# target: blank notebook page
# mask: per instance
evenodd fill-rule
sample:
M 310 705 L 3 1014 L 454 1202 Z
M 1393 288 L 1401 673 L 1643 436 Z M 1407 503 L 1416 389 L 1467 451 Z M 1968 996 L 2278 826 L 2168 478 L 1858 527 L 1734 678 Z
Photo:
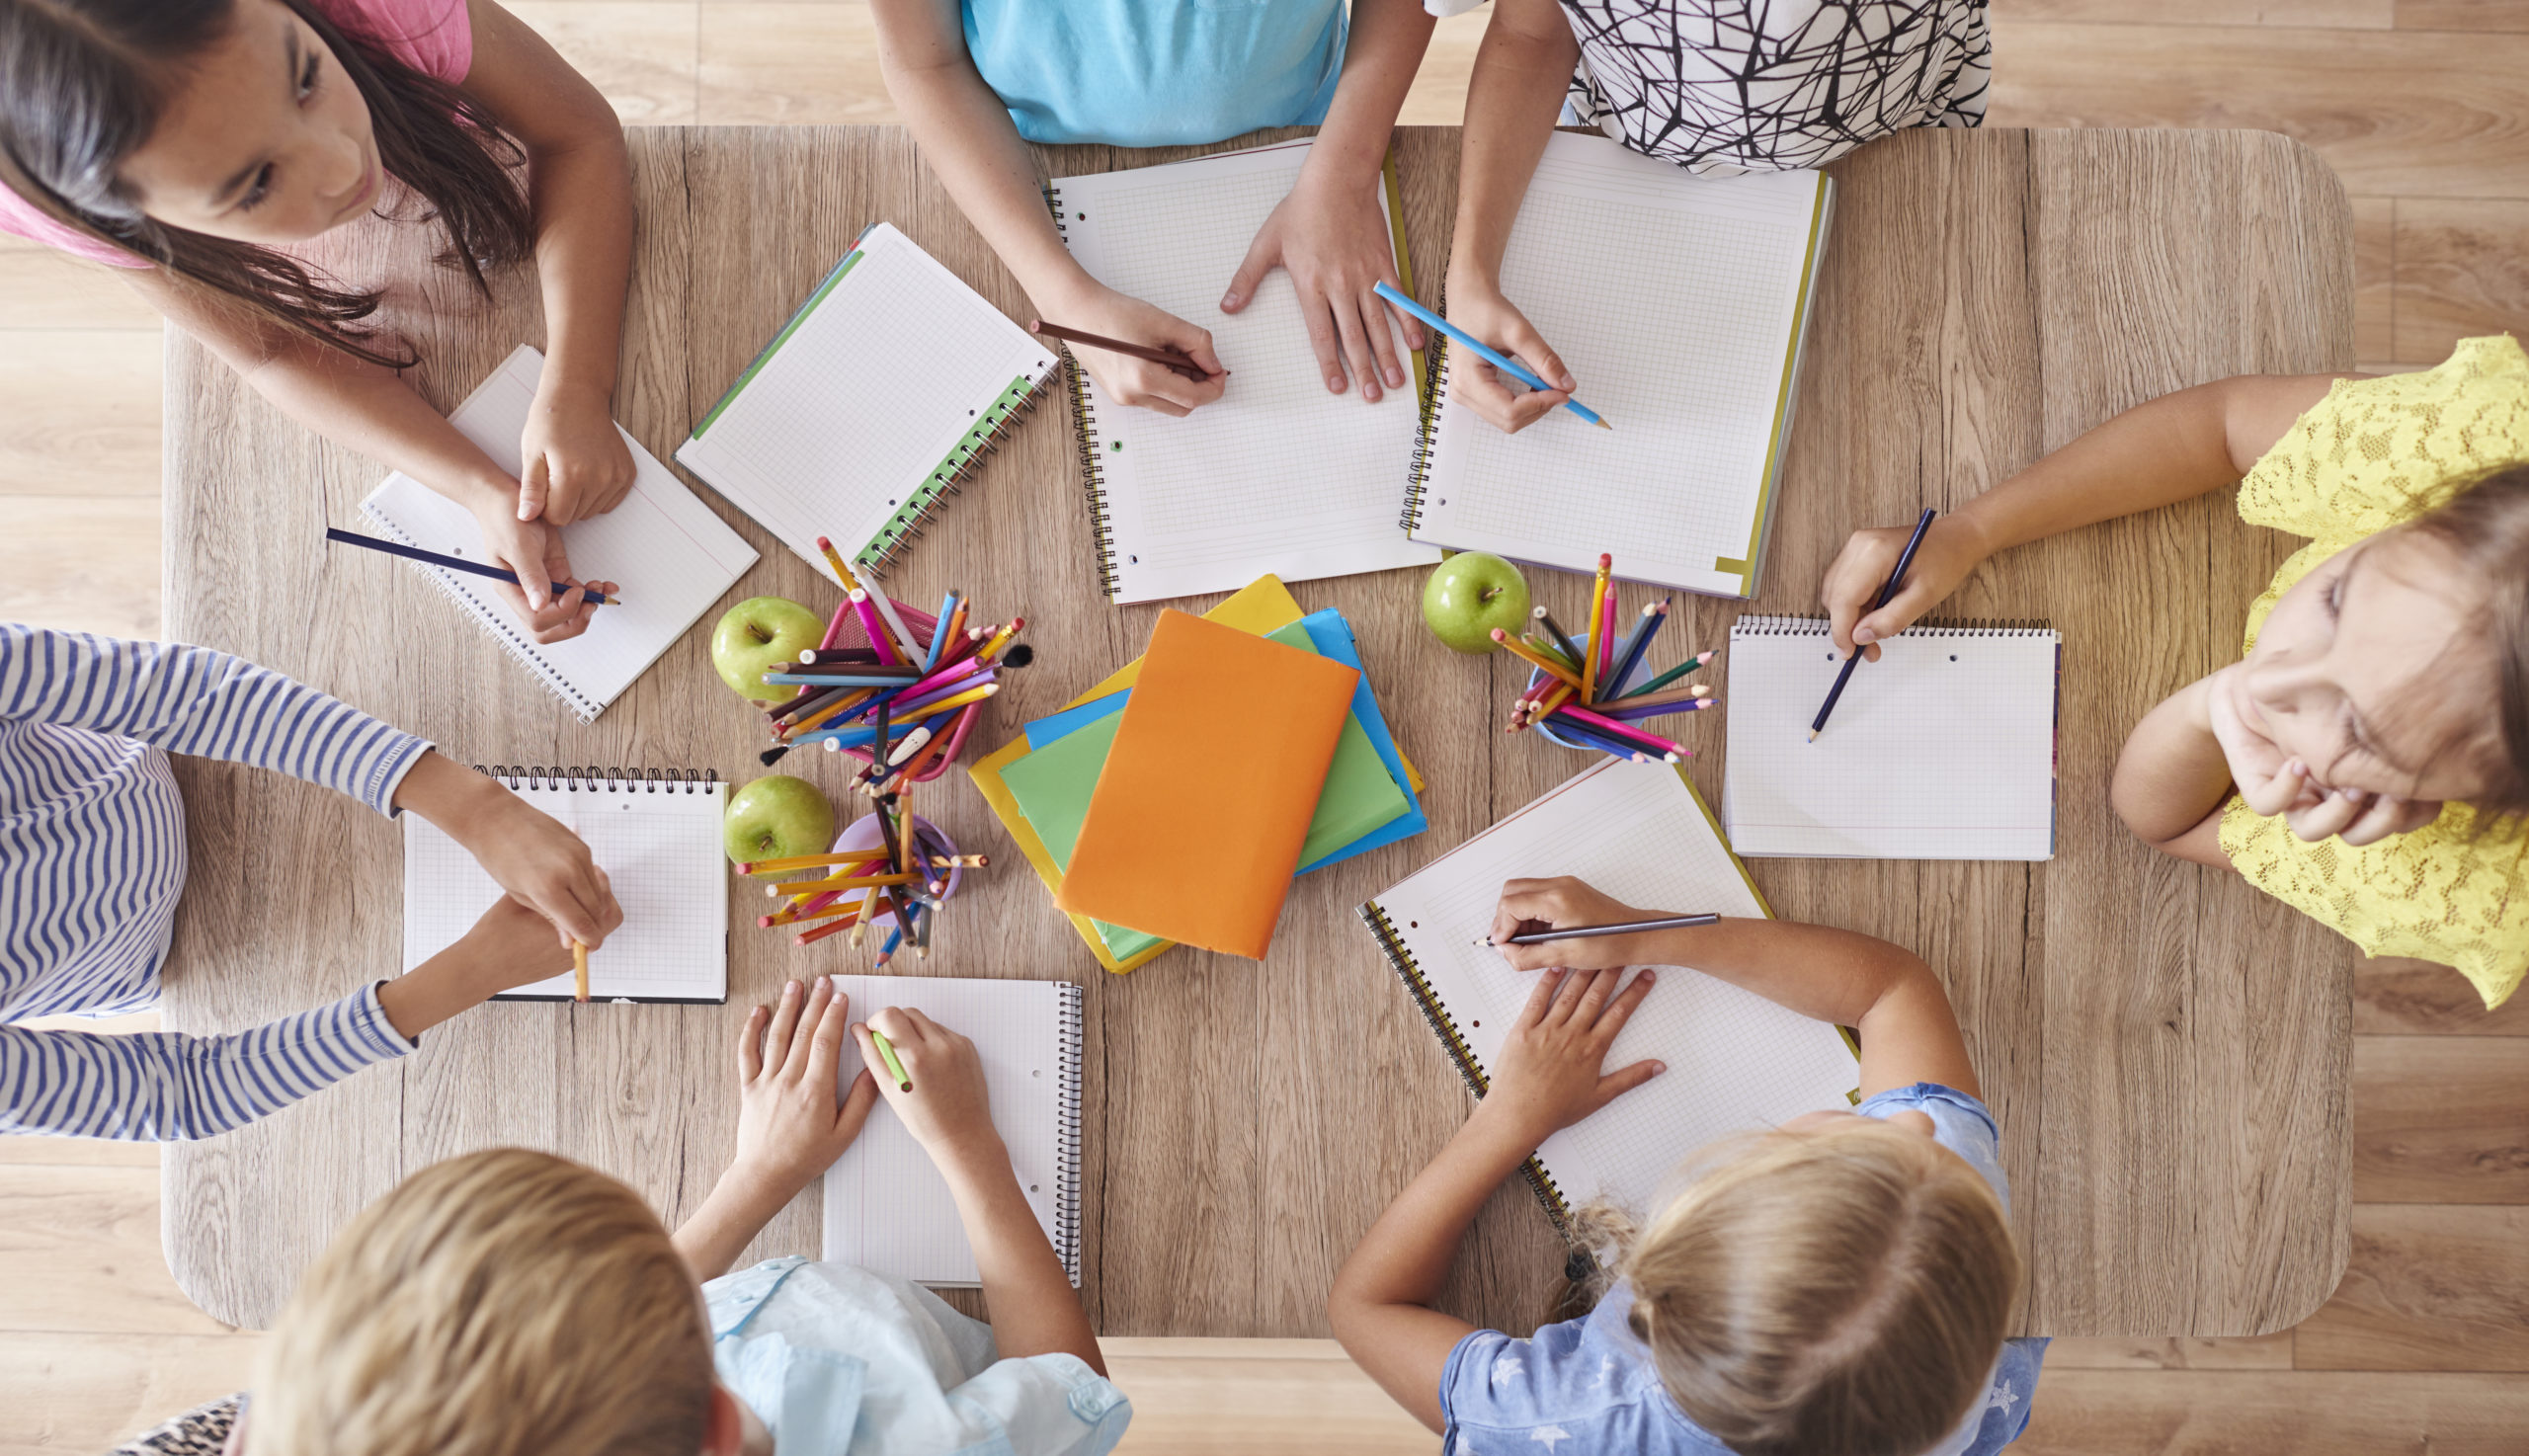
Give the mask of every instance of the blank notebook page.
M 1551 137 L 1509 236 L 1502 271 L 1503 291 L 1558 353 L 1578 384 L 1577 398 L 1614 426 L 1604 431 L 1560 408 L 1514 436 L 1502 433 L 1454 396 L 1479 360 L 1460 348 L 1446 353 L 1449 395 L 1440 410 L 1415 538 L 1585 571 L 1611 542 L 1625 576 L 1706 592 L 1745 596 L 1751 570 L 1824 178 L 1807 171 L 1697 179 L 1604 139 L 1558 133 Z
M 1670 766 L 1608 761 L 1591 768 L 1384 894 L 1375 901 L 1488 1076 L 1511 1022 L 1537 985 L 1534 974 L 1511 971 L 1495 948 L 1474 943 L 1487 934 L 1506 880 L 1573 874 L 1628 905 L 1664 912 L 1762 917 L 1765 911 L 1684 781 Z M 1663 1183 L 1690 1154 L 1709 1143 L 1818 1109 L 1843 1107 L 1856 1082 L 1856 1061 L 1836 1029 L 1724 982 L 1685 970 L 1668 970 L 1613 1043 L 1605 1070 L 1656 1057 L 1670 1069 L 1583 1122 L 1550 1137 L 1536 1152 L 1571 1209 L 1601 1195 L 1639 1214 L 1656 1208 Z
M 1842 664 L 1823 619 L 1744 616 L 1734 628 L 1730 646 L 1723 816 L 1733 846 L 1741 854 L 1923 859 L 2042 860 L 2052 857 L 2055 809 L 2055 728 L 2061 635 L 2037 628 L 1914 628 L 1883 643 L 1881 660 L 1859 664 L 1817 741 L 1807 735 Z
M 586 721 L 592 720 L 682 636 L 758 558 L 758 553 L 627 434 L 637 475 L 629 493 L 612 511 L 576 521 L 561 532 L 573 569 L 584 581 L 616 581 L 621 602 L 596 608 L 586 633 L 569 640 L 538 646 L 490 581 L 421 563 L 414 566 L 468 611 Z M 450 423 L 513 477 L 521 467 L 523 435 L 543 365 L 539 352 L 522 345 L 451 414 Z M 363 512 L 388 534 L 409 545 L 482 562 L 482 530 L 467 510 L 398 472 L 364 501 Z
M 554 817 L 586 842 L 624 912 L 624 923 L 590 958 L 592 1000 L 725 1002 L 728 879 L 719 829 L 724 796 L 719 784 L 608 785 L 583 779 L 577 787 L 540 787 L 504 779 L 530 805 Z M 418 815 L 405 814 L 404 964 L 407 971 L 457 940 L 504 892 L 461 847 Z M 571 999 L 573 975 L 568 972 L 504 993 L 504 999 Z
M 1063 982 L 838 975 L 835 989 L 851 999 L 850 1017 L 859 1022 L 888 1005 L 914 1009 L 974 1042 L 982 1062 L 994 1124 L 1009 1152 L 1022 1192 L 1077 1288 L 1080 988 Z M 871 1111 L 863 1131 L 824 1175 L 824 1257 L 916 1283 L 966 1286 L 979 1284 L 979 1272 L 953 1198 L 933 1161 L 882 1099 Z M 857 1051 L 848 1049 L 842 1072 L 845 1089 L 862 1065 Z
M 1099 281 L 1210 331 L 1229 379 L 1223 397 L 1181 420 L 1117 404 L 1092 382 L 1093 445 L 1103 482 L 1116 601 L 1136 603 L 1238 588 L 1268 572 L 1292 581 L 1430 563 L 1438 552 L 1410 542 L 1398 525 L 1398 485 L 1411 457 L 1420 420 L 1413 383 L 1366 405 L 1353 384 L 1342 396 L 1328 392 L 1288 271 L 1274 269 L 1240 314 L 1224 314 L 1218 303 L 1259 228 L 1288 193 L 1309 151 L 1303 142 L 1188 162 L 1056 181 L 1060 220 L 1073 255 Z M 1387 215 L 1384 189 L 1373 182 L 1381 216 Z

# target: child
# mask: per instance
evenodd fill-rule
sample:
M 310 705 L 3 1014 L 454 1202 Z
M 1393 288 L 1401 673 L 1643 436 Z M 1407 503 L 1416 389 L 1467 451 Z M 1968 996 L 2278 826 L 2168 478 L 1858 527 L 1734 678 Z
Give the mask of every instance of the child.
M 557 526 L 612 509 L 631 487 L 634 463 L 610 418 L 632 231 L 628 167 L 618 122 L 606 101 L 541 40 L 492 0 L 0 0 L 0 228 L 115 267 L 169 319 L 201 339 L 286 414 L 418 479 L 473 513 L 491 558 L 527 583 L 500 589 L 543 643 L 580 634 L 592 609 L 580 593 L 552 594 L 549 585 L 574 578 Z M 286 250 L 372 213 L 444 228 L 448 261 L 488 297 L 485 270 L 534 257 L 542 283 L 547 358 L 523 444 L 524 477 L 512 478 L 395 375 L 417 360 L 369 327 L 381 291 L 333 280 Z
M 1700 175 L 1818 167 L 1883 135 L 1914 126 L 1975 126 L 1983 121 L 1991 52 L 1983 0 L 1498 0 L 1475 62 L 1467 95 L 1455 231 L 1445 289 L 1450 321 L 1525 364 L 1556 388 L 1516 393 L 1489 364 L 1452 375 L 1452 386 L 1481 416 L 1508 432 L 1521 430 L 1570 398 L 1577 383 L 1548 344 L 1500 290 L 1501 261 L 1525 189 L 1568 98 L 1571 115 L 1629 147 Z M 1426 0 L 1437 14 L 1472 9 L 1471 0 Z
M 2518 816 L 2529 809 L 2529 360 L 2510 337 L 2466 340 L 2431 371 L 2391 376 L 2240 376 L 2176 392 L 2116 417 L 1933 524 L 1901 591 L 1885 609 L 1867 611 L 1908 531 L 1858 531 L 1829 569 L 1822 592 L 1838 648 L 1865 650 L 1918 618 L 1996 550 L 2238 484 L 2242 519 L 2313 538 L 2248 608 L 2244 659 L 2180 689 L 2138 723 L 2116 766 L 2110 801 L 2138 837 L 2177 857 L 2228 868 L 2345 935 L 2372 956 L 2414 956 L 2458 967 L 2491 1009 L 2512 994 L 2529 964 L 2529 887 Z
M 566 970 L 574 938 L 596 947 L 623 919 L 604 874 L 576 835 L 494 781 L 449 761 L 423 742 L 280 675 L 206 648 L 113 640 L 0 623 L 0 1132 L 164 1140 L 207 1137 L 253 1121 L 371 1065 L 407 1054 L 422 1031 L 496 993 Z M 154 1006 L 187 866 L 183 804 L 166 759 L 170 751 L 249 764 L 328 786 L 387 815 L 409 808 L 459 842 L 508 893 L 455 944 L 399 978 L 368 982 L 338 1003 L 236 1033 L 102 1035 L 7 1024 L 55 1013 L 119 1014 Z
M 1513 968 L 1545 972 L 1507 1038 L 1488 1092 L 1453 1141 L 1386 1209 L 1338 1274 L 1327 1311 L 1351 1357 L 1457 1453 L 1532 1450 L 1755 1456 L 1984 1456 L 2008 1444 L 2024 1427 L 2045 1340 L 2004 1339 L 2021 1280 L 1994 1125 L 1941 985 L 1920 959 L 1877 939 L 1815 926 L 1730 919 L 1710 928 L 1508 946 L 1509 935 L 1553 928 L 1651 919 L 1573 878 L 1509 882 L 1490 933 Z M 1614 1238 L 1613 1284 L 1589 1317 L 1542 1328 L 1528 1340 L 1478 1328 L 1430 1307 L 1475 1211 L 1543 1140 L 1666 1070 L 1652 1062 L 1601 1073 L 1609 1045 L 1661 973 L 1645 969 L 1618 991 L 1625 964 L 1688 965 L 1718 977 L 1818 1019 L 1859 1027 L 1861 1103 L 1853 1110 L 1809 1113 L 1740 1142 L 1641 1229 L 1602 1205 L 1584 1212 L 1585 1230 Z
M 960 1451 L 1098 1456 L 1121 1438 L 1131 1408 L 1104 1377 L 1097 1339 L 991 1123 L 981 1066 L 971 1042 L 915 1011 L 883 1009 L 865 1025 L 848 1023 L 848 1003 L 822 978 L 811 991 L 788 983 L 776 1008 L 752 1012 L 739 1040 L 740 1114 L 734 1159 L 701 1206 L 673 1239 L 629 1188 L 554 1156 L 515 1149 L 476 1153 L 424 1170 L 353 1222 L 309 1270 L 265 1347 L 241 1426 L 243 1456 L 864 1456 Z M 881 1094 L 931 1155 L 954 1193 L 995 1321 L 990 1328 L 960 1315 L 926 1289 L 850 1266 L 789 1257 L 723 1273 L 764 1225 L 851 1145 Z M 868 1038 L 872 1024 L 892 1040 L 915 1090 L 899 1092 Z M 839 1065 L 849 1036 L 864 1065 L 842 1097 Z
M 1029 0 L 874 0 L 872 5 L 885 80 L 932 168 L 1046 319 L 1110 337 L 1175 348 L 1196 359 L 1213 377 L 1193 382 L 1159 364 L 1075 345 L 1076 356 L 1109 397 L 1178 417 L 1221 397 L 1225 382 L 1208 331 L 1102 285 L 1071 258 L 1048 210 L 1023 141 L 1148 146 L 1213 142 L 1264 127 L 1324 124 L 1296 186 L 1259 232 L 1219 304 L 1238 313 L 1274 265 L 1289 269 L 1328 390 L 1342 394 L 1349 377 L 1367 403 L 1408 385 L 1404 357 L 1424 343 L 1419 325 L 1399 314 L 1404 350 L 1391 341 L 1388 310 L 1371 290 L 1398 278 L 1378 179 L 1396 117 L 1428 43 L 1433 21 L 1409 0 L 1355 0 L 1348 39 L 1344 0 L 1194 6 L 1168 0 L 1091 0 L 1050 6 Z

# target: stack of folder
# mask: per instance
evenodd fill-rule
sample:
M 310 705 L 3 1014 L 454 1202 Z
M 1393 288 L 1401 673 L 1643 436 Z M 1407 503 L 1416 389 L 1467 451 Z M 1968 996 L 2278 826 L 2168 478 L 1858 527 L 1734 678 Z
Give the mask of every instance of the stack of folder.
M 1336 610 L 1305 615 L 1278 579 L 1267 575 L 1200 617 L 1164 612 L 1148 653 L 971 768 L 971 777 L 1103 966 L 1129 972 L 1178 941 L 1254 958 L 1264 956 L 1291 877 L 1420 833 L 1428 824 L 1419 802 L 1420 776 L 1398 750 L 1364 676 L 1350 627 Z

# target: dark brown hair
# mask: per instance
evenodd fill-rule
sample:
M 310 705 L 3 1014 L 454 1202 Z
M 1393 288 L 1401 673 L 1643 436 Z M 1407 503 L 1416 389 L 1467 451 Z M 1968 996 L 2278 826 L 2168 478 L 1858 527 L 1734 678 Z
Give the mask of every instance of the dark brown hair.
M 387 347 L 367 321 L 381 303 L 378 291 L 343 287 L 278 250 L 167 226 L 142 213 L 120 177 L 122 161 L 148 139 L 186 63 L 228 33 L 237 0 L 0 0 L 0 183 L 77 231 L 159 265 L 172 279 L 244 308 L 250 315 L 384 367 L 414 364 L 408 350 Z M 478 291 L 489 293 L 483 269 L 526 259 L 533 244 L 532 216 L 513 171 L 523 156 L 485 108 L 456 87 L 412 69 L 373 39 L 345 31 L 308 0 L 280 0 L 322 39 L 367 106 L 382 168 L 427 208 L 415 220 L 439 219 L 449 237 L 442 262 L 463 270 Z
M 2498 751 L 2489 765 L 2493 774 L 2491 787 L 2469 801 L 2481 814 L 2480 826 L 2495 821 L 2514 822 L 2529 811 L 2529 461 L 2498 467 L 2460 486 L 2456 496 L 2404 527 L 2442 544 L 2485 595 L 2483 626 L 2495 663 L 2496 691 L 2489 709 L 2498 732 Z

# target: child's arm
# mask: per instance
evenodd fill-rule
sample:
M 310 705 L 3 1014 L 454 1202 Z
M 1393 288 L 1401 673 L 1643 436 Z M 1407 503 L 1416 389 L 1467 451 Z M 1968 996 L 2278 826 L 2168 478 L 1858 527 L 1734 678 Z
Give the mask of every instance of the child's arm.
M 1208 332 L 1099 283 L 1069 255 L 1047 209 L 1033 163 L 1006 109 L 977 72 L 965 45 L 959 8 L 952 0 L 872 0 L 882 73 L 926 159 L 957 204 L 1024 289 L 1035 308 L 1052 322 L 1115 338 L 1175 348 L 1194 358 L 1213 377 L 1197 383 L 1158 364 L 1075 345 L 1075 354 L 1105 391 L 1119 401 L 1179 417 L 1221 396 L 1226 381 Z
M 1516 969 L 1619 967 L 1642 964 L 1686 966 L 1759 995 L 1803 1015 L 1858 1029 L 1860 1040 L 1860 1091 L 1864 1096 L 1925 1081 L 1975 1095 L 1981 1092 L 1954 1012 L 1937 978 L 1918 956 L 1875 937 L 1810 924 L 1730 918 L 1710 927 L 1514 945 L 1505 943 L 1512 935 L 1562 927 L 1611 924 L 1694 912 L 1695 908 L 1637 909 L 1623 905 L 1574 877 L 1511 880 L 1506 884 L 1490 933 L 1507 961 Z
M 1390 340 L 1389 309 L 1372 291 L 1381 281 L 1400 287 L 1390 222 L 1379 180 L 1399 110 L 1419 67 L 1435 22 L 1416 0 L 1361 0 L 1354 5 L 1339 88 L 1296 185 L 1259 231 L 1219 304 L 1224 313 L 1239 313 L 1274 266 L 1289 270 L 1328 390 L 1343 392 L 1347 370 L 1368 403 L 1409 382 L 1403 357 L 1425 343 L 1420 323 L 1399 312 L 1394 319 L 1407 344 L 1401 351 Z
M 1341 1268 L 1328 1295 L 1328 1318 L 1347 1353 L 1401 1405 L 1435 1431 L 1445 1426 L 1437 1389 L 1450 1351 L 1478 1327 L 1430 1308 L 1466 1231 L 1483 1202 L 1551 1133 L 1580 1121 L 1665 1069 L 1657 1062 L 1641 1062 L 1602 1076 L 1599 1070 L 1618 1031 L 1652 989 L 1656 976 L 1645 972 L 1619 993 L 1620 971 L 1546 975 L 1511 1026 L 1493 1070 L 1490 1090 L 1441 1153 L 1391 1202 Z
M 1022 1193 L 1005 1146 L 992 1122 L 982 1068 L 971 1041 L 914 1010 L 889 1007 L 854 1028 L 866 1075 L 940 1170 L 953 1195 L 977 1263 L 999 1356 L 1010 1358 L 1064 1351 L 1078 1357 L 1102 1376 L 1106 1373 L 1099 1345 L 1067 1273 Z M 913 1090 L 899 1089 L 871 1038 L 872 1027 L 890 1040 Z
M 1557 0 L 1497 0 L 1470 76 L 1462 141 L 1458 201 L 1445 297 L 1450 321 L 1493 347 L 1515 357 L 1555 389 L 1515 393 L 1493 366 L 1476 358 L 1453 364 L 1452 385 L 1488 422 L 1512 433 L 1535 422 L 1570 398 L 1576 380 L 1530 323 L 1500 291 L 1500 270 L 1508 239 L 1530 178 L 1553 130 L 1579 56 L 1578 43 Z
M 1878 640 L 1901 631 L 1941 601 L 1983 561 L 1999 550 L 2091 524 L 2189 499 L 2236 483 L 2341 375 L 2242 375 L 2176 391 L 2116 415 L 1933 524 L 1915 559 L 1903 588 L 1885 608 L 1869 609 L 1911 534 L 1910 526 L 1855 531 L 1827 571 L 1821 591 L 1836 648 L 1848 654 L 1859 644 L 1876 661 Z

